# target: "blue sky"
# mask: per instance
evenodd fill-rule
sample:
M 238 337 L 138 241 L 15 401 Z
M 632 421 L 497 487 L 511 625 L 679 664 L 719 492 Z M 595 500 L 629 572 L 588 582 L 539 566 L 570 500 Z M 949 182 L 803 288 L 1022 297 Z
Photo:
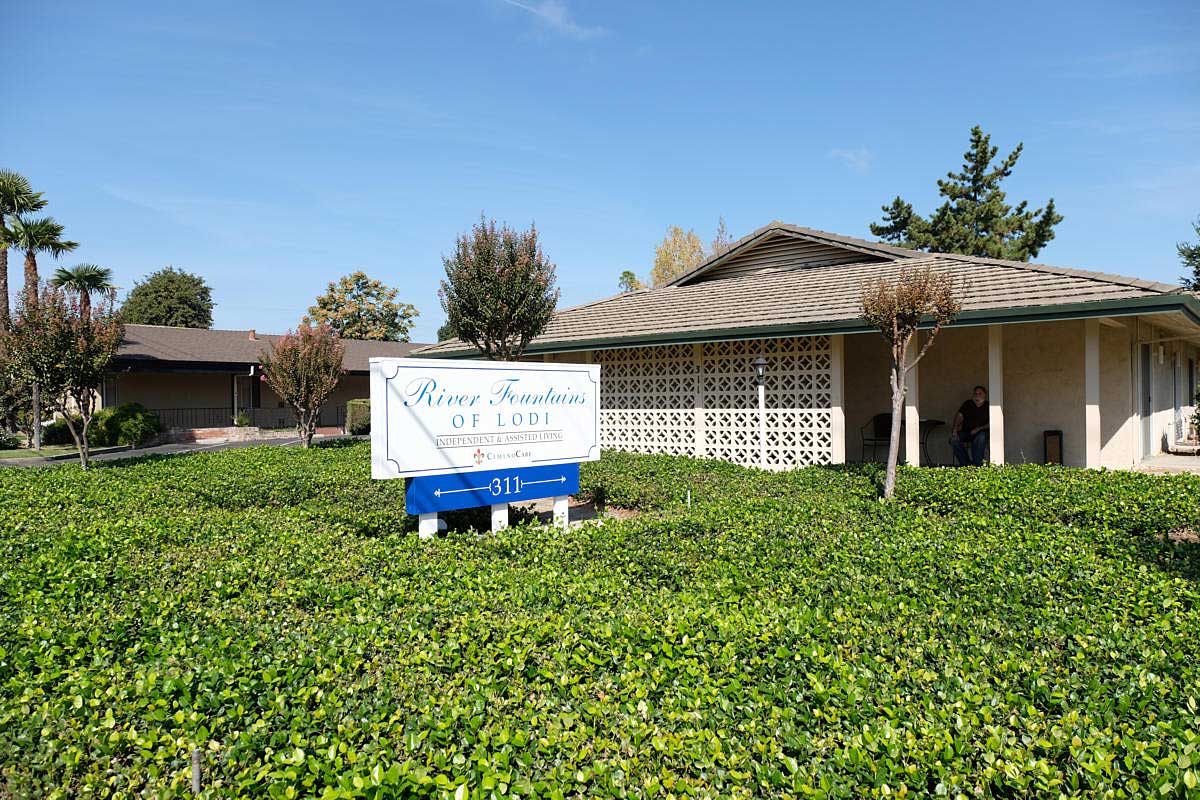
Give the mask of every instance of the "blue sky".
M 1189 235 L 1200 204 L 1200 5 L 1194 2 L 686 3 L 579 0 L 434 0 L 378 3 L 15 4 L 6 6 L 0 165 L 24 172 L 51 201 L 49 210 L 83 246 L 64 263 L 95 262 L 111 267 L 123 288 L 167 263 L 202 274 L 214 288 L 216 326 L 277 332 L 293 326 L 329 281 L 356 268 L 397 287 L 422 313 L 413 339 L 431 340 L 443 318 L 436 296 L 442 257 L 481 213 L 522 226 L 535 220 L 558 273 L 563 307 L 613 294 L 622 268 L 648 274 L 654 247 L 670 223 L 693 228 L 708 243 L 722 214 L 735 238 L 773 219 L 859 236 L 898 192 L 926 213 L 936 204 L 935 179 L 959 164 L 970 126 L 981 123 L 1004 151 L 1023 140 L 1026 152 L 1007 186 L 1011 197 L 1040 204 L 1052 195 L 1066 219 L 1039 261 L 1173 281 L 1180 272 L 1173 245 Z

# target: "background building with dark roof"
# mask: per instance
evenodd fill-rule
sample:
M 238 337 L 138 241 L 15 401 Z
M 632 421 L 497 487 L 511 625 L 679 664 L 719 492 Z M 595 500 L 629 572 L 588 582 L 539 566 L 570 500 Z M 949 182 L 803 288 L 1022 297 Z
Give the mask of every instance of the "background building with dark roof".
M 887 344 L 861 318 L 860 297 L 863 280 L 925 265 L 950 274 L 962 288 L 963 311 L 914 370 L 905 415 L 905 459 L 949 463 L 949 426 L 959 406 L 980 383 L 989 388 L 992 462 L 1042 462 L 1047 431 L 1062 432 L 1062 459 L 1069 465 L 1127 467 L 1188 440 L 1200 357 L 1200 300 L 1177 286 L 1092 271 L 951 254 L 924 253 L 773 221 L 665 286 L 623 294 L 561 311 L 526 351 L 531 358 L 602 363 L 602 445 L 615 448 L 714 457 L 775 468 L 869 458 L 876 416 L 890 409 Z M 761 442 L 752 362 L 759 354 L 768 358 L 766 436 Z M 442 342 L 414 353 L 424 357 L 470 357 L 473 350 L 463 342 Z
M 106 406 L 137 402 L 157 413 L 166 428 L 205 428 L 231 426 L 239 414 L 244 414 L 250 425 L 266 428 L 290 427 L 295 423 L 292 413 L 261 378 L 259 358 L 280 336 L 259 334 L 252 330 L 212 330 L 144 325 L 127 325 L 124 338 L 102 392 L 102 403 Z M 321 426 L 342 426 L 347 400 L 369 397 L 369 359 L 377 356 L 404 357 L 423 344 L 344 339 L 346 373 L 320 415 Z

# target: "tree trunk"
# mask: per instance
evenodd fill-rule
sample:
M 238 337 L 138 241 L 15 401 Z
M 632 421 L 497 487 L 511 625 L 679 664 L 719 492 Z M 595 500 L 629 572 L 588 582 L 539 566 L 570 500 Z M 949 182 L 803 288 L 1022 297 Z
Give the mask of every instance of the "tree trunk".
M 0 332 L 8 332 L 11 322 L 9 303 L 8 262 L 8 246 L 0 246 Z
M 79 291 L 79 305 L 80 317 L 82 321 L 90 321 L 91 312 L 90 293 L 86 290 Z
M 892 420 L 884 489 L 884 499 L 890 499 L 894 496 L 900 441 L 900 434 L 906 386 L 904 380 L 903 369 L 900 362 L 893 358 L 891 379 L 893 392 L 892 401 Z
M 89 466 L 89 459 L 90 455 L 87 442 L 87 434 L 89 419 L 84 419 L 81 433 L 76 431 L 73 423 L 70 418 L 70 413 L 65 413 L 64 420 L 69 432 L 74 440 L 79 456 L 82 470 L 87 470 Z
M 310 448 L 315 431 L 316 414 L 309 412 L 301 412 L 297 411 L 298 433 L 301 440 L 302 446 L 306 449 Z
M 39 278 L 35 251 L 26 251 L 24 263 L 25 297 L 25 302 L 31 306 L 36 307 L 38 300 L 38 290 Z
M 34 449 L 40 451 L 42 446 L 41 405 L 40 387 L 36 382 L 32 386 L 32 408 L 31 412 L 32 422 L 32 429 Z

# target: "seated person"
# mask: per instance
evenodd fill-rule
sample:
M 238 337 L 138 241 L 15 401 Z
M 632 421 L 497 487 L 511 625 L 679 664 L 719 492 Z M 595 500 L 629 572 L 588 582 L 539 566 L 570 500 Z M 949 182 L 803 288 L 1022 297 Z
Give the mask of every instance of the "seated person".
M 972 398 L 964 402 L 956 414 L 951 431 L 950 443 L 954 453 L 956 465 L 964 466 L 970 464 L 976 466 L 982 466 L 989 439 L 988 427 L 990 419 L 986 388 L 982 386 L 975 386 Z

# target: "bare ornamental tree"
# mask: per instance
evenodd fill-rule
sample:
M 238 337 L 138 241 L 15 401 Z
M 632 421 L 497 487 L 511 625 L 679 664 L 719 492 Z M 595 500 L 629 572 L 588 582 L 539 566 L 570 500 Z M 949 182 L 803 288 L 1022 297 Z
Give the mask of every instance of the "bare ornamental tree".
M 894 496 L 902 411 L 906 392 L 906 377 L 930 349 L 942 327 L 951 322 L 962 309 L 953 279 L 950 275 L 925 268 L 902 268 L 896 278 L 881 277 L 866 281 L 862 286 L 861 303 L 863 317 L 868 324 L 879 330 L 891 347 L 890 384 L 892 391 L 892 421 L 884 493 L 884 497 L 889 499 Z M 929 327 L 925 341 L 914 355 L 917 333 L 922 324 Z

